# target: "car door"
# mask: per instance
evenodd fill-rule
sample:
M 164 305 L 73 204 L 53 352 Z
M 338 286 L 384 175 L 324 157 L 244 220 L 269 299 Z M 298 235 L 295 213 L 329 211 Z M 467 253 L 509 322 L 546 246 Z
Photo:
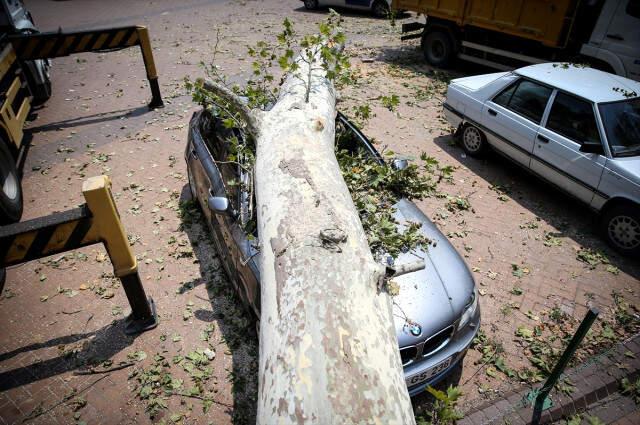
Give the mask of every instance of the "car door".
M 590 203 L 596 191 L 601 178 L 606 160 L 604 153 L 585 153 L 580 150 L 583 144 L 587 143 L 592 145 L 601 144 L 602 136 L 596 121 L 595 111 L 593 103 L 568 93 L 560 91 L 554 91 L 551 107 L 547 116 L 536 137 L 535 147 L 531 163 L 531 170 L 586 203 Z
M 640 80 L 640 0 L 619 0 L 618 5 L 605 32 L 600 45 L 601 52 L 613 52 L 619 57 L 623 64 L 628 78 Z
M 547 86 L 524 78 L 520 78 L 484 104 L 482 114 L 482 123 L 489 131 L 485 133 L 489 143 L 499 151 L 526 167 L 530 166 L 530 157 L 533 151 L 536 135 L 553 89 Z

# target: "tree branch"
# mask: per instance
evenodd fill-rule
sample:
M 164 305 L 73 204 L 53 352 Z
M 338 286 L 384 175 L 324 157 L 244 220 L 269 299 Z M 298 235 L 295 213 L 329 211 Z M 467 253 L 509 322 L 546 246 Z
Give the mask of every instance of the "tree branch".
M 260 131 L 260 116 L 257 110 L 252 110 L 247 106 L 245 101 L 231 90 L 225 86 L 209 80 L 198 79 L 198 82 L 201 83 L 204 88 L 218 96 L 230 104 L 240 115 L 246 126 L 246 130 L 256 139 L 258 138 Z

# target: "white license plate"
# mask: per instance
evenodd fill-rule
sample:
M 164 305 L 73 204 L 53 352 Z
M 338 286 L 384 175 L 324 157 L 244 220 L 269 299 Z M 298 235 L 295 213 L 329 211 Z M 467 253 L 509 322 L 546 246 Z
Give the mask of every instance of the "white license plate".
M 447 369 L 451 364 L 453 357 L 453 355 L 443 361 L 428 369 L 422 372 L 412 375 L 405 380 L 408 387 L 412 387 L 430 379 Z

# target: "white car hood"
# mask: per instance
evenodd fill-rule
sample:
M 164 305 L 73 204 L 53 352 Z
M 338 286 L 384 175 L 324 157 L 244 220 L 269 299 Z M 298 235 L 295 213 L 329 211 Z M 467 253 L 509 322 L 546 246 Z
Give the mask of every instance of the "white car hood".
M 497 79 L 509 74 L 509 72 L 501 72 L 497 73 L 485 74 L 481 75 L 454 79 L 450 82 L 456 85 L 461 86 L 469 90 L 474 91 L 479 89 L 496 80 Z

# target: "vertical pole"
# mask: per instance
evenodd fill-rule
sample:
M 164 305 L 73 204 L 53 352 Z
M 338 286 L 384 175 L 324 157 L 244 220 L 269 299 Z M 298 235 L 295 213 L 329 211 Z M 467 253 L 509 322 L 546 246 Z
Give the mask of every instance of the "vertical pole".
M 538 425 L 540 421 L 543 405 L 546 398 L 555 385 L 580 344 L 599 314 L 598 309 L 592 307 L 588 311 L 576 332 L 569 343 L 567 347 L 554 367 L 546 382 L 540 390 L 535 400 L 534 410 L 532 420 L 532 425 Z
M 160 108 L 164 106 L 159 87 L 157 74 L 147 27 L 142 26 L 138 26 L 137 31 L 145 67 L 152 95 L 152 100 L 148 105 L 150 109 Z
M 93 215 L 93 226 L 97 228 L 98 236 L 104 244 L 114 268 L 114 273 L 121 281 L 132 311 L 128 317 L 124 333 L 130 334 L 139 333 L 157 326 L 157 316 L 152 298 L 147 298 L 137 270 L 137 261 L 130 248 L 126 233 L 122 224 L 111 193 L 111 182 L 107 176 L 99 176 L 90 178 L 84 182 L 82 190 L 88 207 Z

